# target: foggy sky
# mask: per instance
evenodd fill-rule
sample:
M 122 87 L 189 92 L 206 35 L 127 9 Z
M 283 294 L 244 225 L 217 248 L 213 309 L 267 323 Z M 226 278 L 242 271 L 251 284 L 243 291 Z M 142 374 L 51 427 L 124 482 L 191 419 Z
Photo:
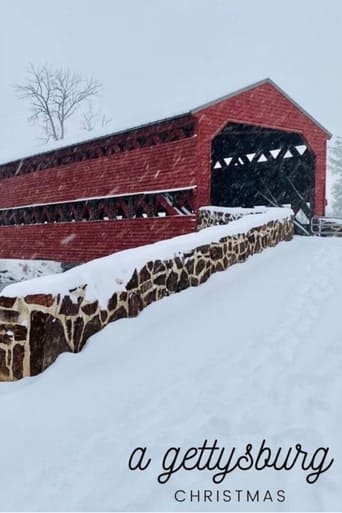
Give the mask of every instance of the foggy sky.
M 335 135 L 342 135 L 342 118 L 341 114 L 342 86 L 341 56 L 342 42 L 342 0 L 163 0 L 60 0 L 56 1 L 36 0 L 0 0 L 0 63 L 1 67 L 0 94 L 0 162 L 32 152 L 32 148 L 38 144 L 39 131 L 27 123 L 28 107 L 16 97 L 11 86 L 16 82 L 23 82 L 28 63 L 68 67 L 74 71 L 93 76 L 104 84 L 100 100 L 101 108 L 112 120 L 109 132 L 178 113 L 267 77 L 271 78 L 321 123 Z

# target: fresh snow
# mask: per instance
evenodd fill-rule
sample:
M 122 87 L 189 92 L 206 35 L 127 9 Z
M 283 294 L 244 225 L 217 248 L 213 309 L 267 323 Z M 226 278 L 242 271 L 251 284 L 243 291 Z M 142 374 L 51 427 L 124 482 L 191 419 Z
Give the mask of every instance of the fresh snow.
M 214 206 L 210 205 L 208 206 L 200 207 L 199 211 L 200 210 L 205 210 L 214 213 L 216 212 L 225 214 L 240 215 L 254 214 L 265 213 L 270 209 L 270 207 L 262 206 L 256 206 L 251 208 L 239 207 L 228 207 Z
M 7 284 L 24 280 L 29 280 L 33 278 L 54 274 L 62 272 L 62 267 L 59 262 L 43 260 L 31 260 L 9 259 L 0 259 L 0 290 Z
M 268 208 L 266 212 L 256 215 L 248 215 L 227 225 L 213 226 L 203 230 L 132 249 L 119 252 L 109 256 L 94 260 L 74 268 L 62 274 L 46 278 L 41 278 L 10 285 L 4 289 L 3 294 L 11 297 L 37 293 L 68 294 L 69 290 L 87 284 L 86 297 L 90 300 L 99 300 L 100 305 L 105 308 L 110 297 L 116 291 L 122 290 L 131 277 L 135 269 L 141 269 L 149 260 L 166 260 L 190 251 L 196 247 L 216 241 L 225 236 L 234 235 L 245 233 L 252 228 L 260 226 L 272 220 L 282 220 L 288 218 L 292 215 L 292 210 L 288 208 Z
M 0 383 L 0 420 L 2 440 L 1 458 L 0 505 L 2 511 L 269 511 L 337 511 L 341 509 L 342 455 L 341 432 L 342 410 L 342 346 L 341 341 L 342 239 L 296 237 L 292 242 L 285 242 L 211 277 L 204 285 L 175 294 L 149 306 L 137 318 L 119 320 L 91 338 L 80 355 L 64 354 L 43 374 L 14 383 Z M 213 485 L 210 472 L 178 472 L 164 485 L 157 483 L 161 459 L 168 447 L 175 446 L 186 448 L 216 439 L 222 448 L 243 447 L 248 443 L 259 444 L 264 437 L 272 448 L 293 446 L 297 443 L 312 451 L 321 446 L 328 446 L 335 463 L 315 484 L 306 484 L 304 472 L 299 469 L 288 471 L 236 471 L 228 475 L 223 485 Z M 286 490 L 286 503 L 219 503 L 175 502 L 172 497 L 177 489 L 246 490 Z M 144 472 L 128 470 L 127 462 L 132 450 L 139 446 L 147 446 L 153 463 Z

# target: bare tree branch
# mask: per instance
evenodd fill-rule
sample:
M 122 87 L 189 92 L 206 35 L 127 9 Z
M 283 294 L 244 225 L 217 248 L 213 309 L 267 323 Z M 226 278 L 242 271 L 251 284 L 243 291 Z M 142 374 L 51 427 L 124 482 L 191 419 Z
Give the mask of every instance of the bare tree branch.
M 78 75 L 67 70 L 59 69 L 52 69 L 45 65 L 36 67 L 31 64 L 27 72 L 27 78 L 25 83 L 21 84 L 15 84 L 14 88 L 19 99 L 28 99 L 30 103 L 31 114 L 29 120 L 34 123 L 38 122 L 44 133 L 46 140 L 52 139 L 57 140 L 64 138 L 66 121 L 72 117 L 80 108 L 85 101 L 97 95 L 101 88 L 101 84 L 92 78 L 85 79 Z
M 92 102 L 88 100 L 88 109 L 83 115 L 81 123 L 81 129 L 87 131 L 92 131 L 97 126 L 103 128 L 109 125 L 112 120 L 111 118 L 107 118 L 104 114 L 102 116 L 99 111 L 95 111 Z

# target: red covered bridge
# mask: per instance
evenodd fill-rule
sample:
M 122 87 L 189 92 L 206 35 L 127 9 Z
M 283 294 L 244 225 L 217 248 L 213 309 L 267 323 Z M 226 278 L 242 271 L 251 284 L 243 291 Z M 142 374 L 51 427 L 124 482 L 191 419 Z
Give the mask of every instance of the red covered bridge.
M 324 215 L 325 206 L 326 142 L 331 134 L 290 98 L 271 79 L 267 79 L 178 116 L 19 160 L 0 165 L 0 258 L 44 258 L 70 262 L 82 262 L 120 250 L 156 241 L 196 230 L 196 217 L 199 206 L 209 205 L 240 206 L 291 204 L 296 212 L 301 210 L 309 219 L 313 215 Z

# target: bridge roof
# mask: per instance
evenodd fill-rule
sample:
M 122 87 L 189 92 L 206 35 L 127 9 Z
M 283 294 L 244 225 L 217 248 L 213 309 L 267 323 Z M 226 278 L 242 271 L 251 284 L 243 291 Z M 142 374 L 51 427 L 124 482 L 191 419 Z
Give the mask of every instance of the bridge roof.
M 47 148 L 42 151 L 32 152 L 31 154 L 8 160 L 0 163 L 0 168 L 8 163 L 17 161 L 26 160 L 35 157 L 51 154 L 67 148 L 86 145 L 90 143 L 103 140 L 111 137 L 128 134 L 132 132 L 142 131 L 160 125 L 180 120 L 186 117 L 190 118 L 194 114 L 196 114 L 221 102 L 231 99 L 246 92 L 264 85 L 269 84 L 279 92 L 308 118 L 329 138 L 333 135 L 299 104 L 289 96 L 270 78 L 266 78 L 225 95 L 193 108 L 187 109 L 185 108 L 183 112 L 175 115 L 162 118 L 109 133 L 102 133 L 89 138 L 82 139 L 80 136 L 75 140 L 70 140 L 54 141 L 49 144 Z

